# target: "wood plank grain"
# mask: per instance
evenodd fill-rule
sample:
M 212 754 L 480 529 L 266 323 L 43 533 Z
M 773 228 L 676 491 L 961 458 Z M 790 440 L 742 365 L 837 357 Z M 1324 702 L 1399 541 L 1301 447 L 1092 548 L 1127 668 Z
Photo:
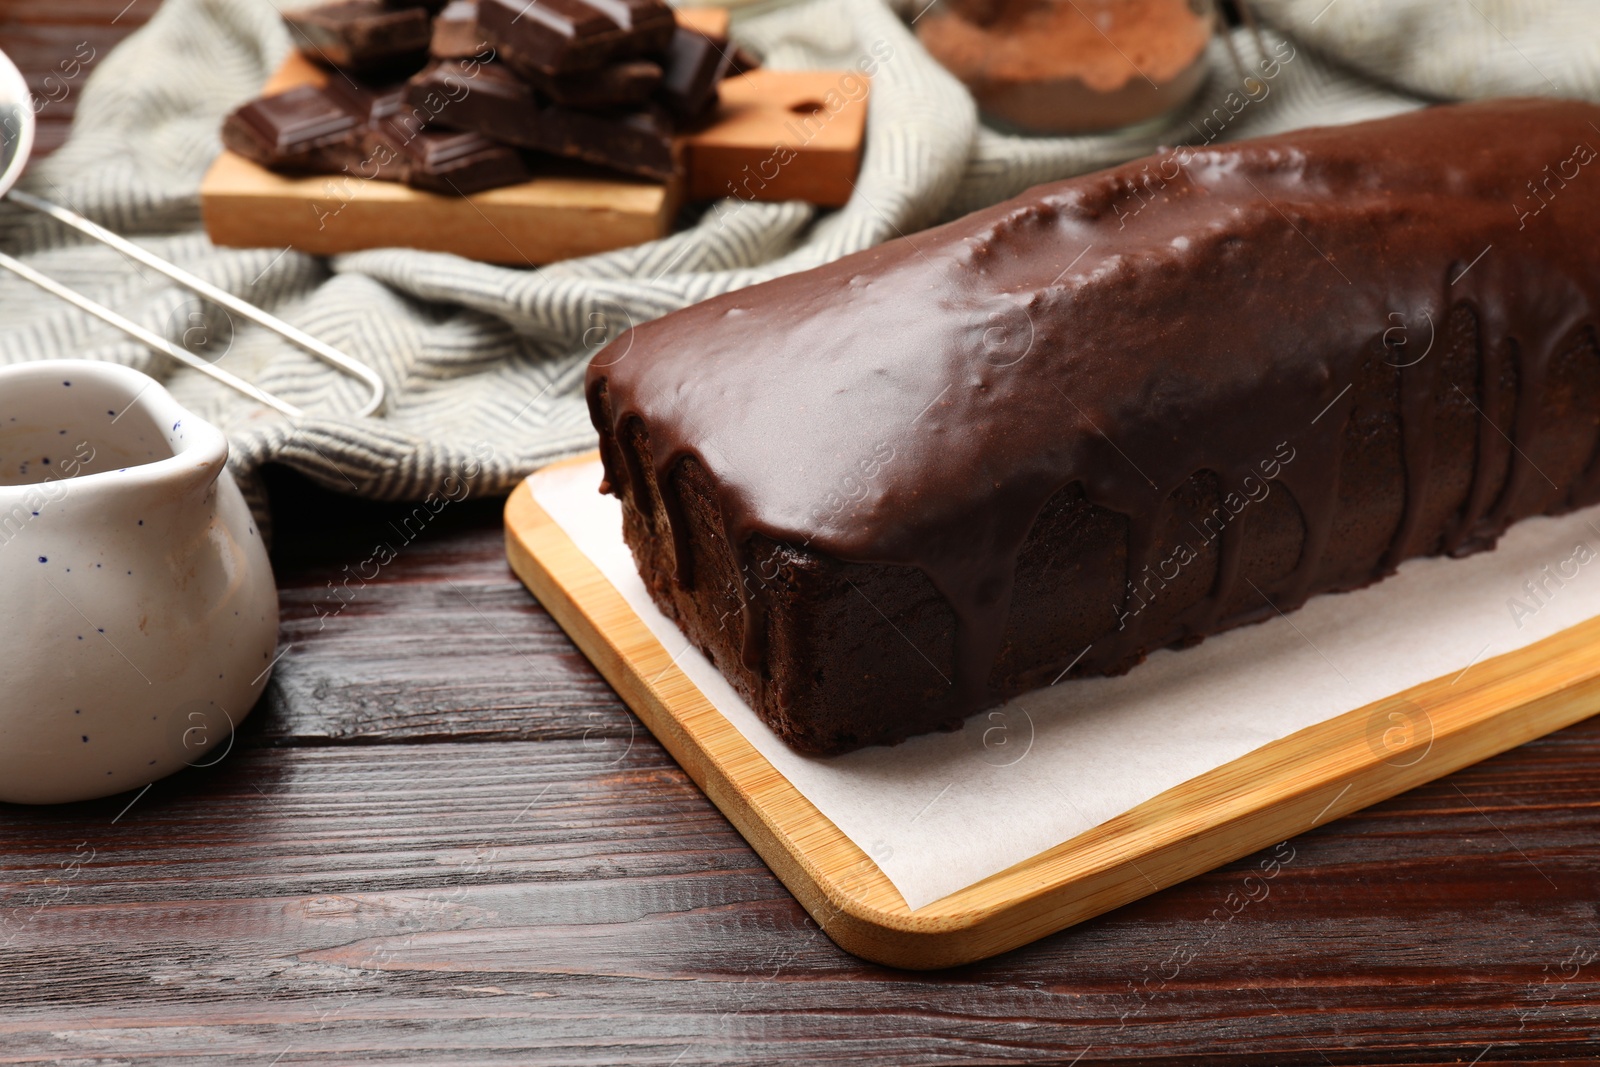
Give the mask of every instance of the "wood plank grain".
M 713 125 L 684 135 L 688 156 L 688 197 L 699 201 L 730 197 L 743 201 L 804 200 L 824 206 L 844 206 L 852 197 L 864 147 L 869 79 L 855 70 L 798 71 L 761 68 L 721 83 L 719 116 Z
M 272 471 L 267 482 L 275 505 L 274 564 L 279 573 L 283 653 L 248 744 L 411 743 L 432 739 L 523 740 L 627 737 L 638 723 L 550 617 L 525 591 L 505 563 L 498 500 L 455 503 L 431 519 L 425 536 L 409 539 L 411 506 L 357 501 L 328 492 L 283 471 Z M 361 578 L 377 544 L 396 545 L 396 557 L 371 581 Z
M 41 159 L 63 145 L 69 135 L 77 100 L 89 73 L 126 34 L 141 26 L 156 9 L 158 0 L 137 0 L 130 6 L 127 0 L 79 0 L 65 5 L 56 0 L 7 0 L 0 12 L 0 48 L 15 62 L 35 97 L 37 127 L 32 159 Z
M 69 119 L 90 72 L 127 33 L 139 25 L 130 17 L 128 26 L 33 24 L 10 21 L 0 27 L 0 44 L 20 70 L 36 97 L 36 114 L 40 121 Z
M 1083 1064 L 1181 1054 L 1187 1048 L 1245 1056 L 1235 1062 L 1357 1062 L 1360 1055 L 1467 1062 L 1489 1045 L 1541 1055 L 1582 1055 L 1584 1030 L 1600 1022 L 1600 966 L 1566 966 L 1575 948 L 1600 946 L 1591 891 L 1600 872 L 1579 846 L 1600 831 L 1600 793 L 1588 771 L 1600 755 L 1600 730 L 1592 723 L 1397 798 L 1293 841 L 1270 892 L 1217 925 L 1212 916 L 1259 866 L 1256 856 L 999 959 L 930 976 L 865 966 L 834 947 L 749 853 L 682 774 L 647 739 L 614 765 L 576 742 L 243 750 L 220 767 L 158 786 L 123 814 L 126 798 L 63 809 L 8 809 L 0 830 L 0 914 L 25 918 L 0 932 L 0 1062 L 26 1062 L 111 1048 L 145 1062 L 222 1053 L 305 1063 L 371 1049 L 443 1062 L 605 1063 L 610 1062 L 839 1062 L 873 1051 L 903 1063 L 1069 1059 L 1092 1044 Z M 66 871 L 84 839 L 94 851 L 69 878 Z M 1486 915 L 1478 890 L 1489 885 L 1495 905 Z M 28 914 L 27 893 L 51 903 Z

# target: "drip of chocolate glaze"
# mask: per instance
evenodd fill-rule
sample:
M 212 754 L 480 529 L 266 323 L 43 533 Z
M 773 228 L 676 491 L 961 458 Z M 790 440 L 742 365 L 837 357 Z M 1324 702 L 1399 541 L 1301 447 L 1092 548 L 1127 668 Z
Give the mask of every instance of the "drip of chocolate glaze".
M 1596 448 L 1568 502 L 1575 508 L 1600 501 L 1600 443 Z M 1594 328 L 1586 328 L 1580 332 L 1580 341 L 1592 350 L 1600 351 L 1600 340 L 1597 340 Z
M 1087 501 L 1128 518 L 1126 624 L 1083 656 L 1079 672 L 1109 669 L 1148 649 L 1302 604 L 1309 595 L 1351 580 L 1319 573 L 1338 509 L 1341 457 L 1358 372 L 1394 321 L 1443 323 L 1463 303 L 1478 320 L 1481 422 L 1476 470 L 1466 504 L 1445 533 L 1447 552 L 1487 548 L 1523 510 L 1533 469 L 1524 449 L 1536 430 L 1550 362 L 1600 306 L 1600 168 L 1588 168 L 1600 139 L 1600 108 L 1579 102 L 1514 100 L 1436 108 L 1357 126 L 1312 129 L 1231 145 L 1168 150 L 1149 160 L 1039 188 L 992 208 L 817 268 L 707 301 L 642 326 L 616 343 L 628 358 L 597 357 L 587 385 L 612 492 L 639 472 L 617 470 L 615 441 L 635 419 L 647 429 L 657 479 L 669 501 L 674 469 L 690 455 L 707 469 L 741 575 L 753 536 L 809 547 L 845 561 L 919 567 L 951 606 L 957 626 L 950 713 L 962 715 L 996 699 L 988 680 L 1003 638 L 1018 551 L 1043 506 L 1059 489 L 1079 483 Z M 1301 556 L 1289 575 L 1257 591 L 1265 603 L 1224 616 L 1240 582 L 1244 523 L 1224 526 L 1211 597 L 1173 623 L 1129 611 L 1139 577 L 1158 562 L 1159 532 L 1170 494 L 1206 470 L 1226 495 L 1286 446 L 1295 452 L 1275 475 L 1297 504 L 1305 527 Z M 1405 504 L 1391 547 L 1368 581 L 1428 547 L 1417 524 L 1431 487 L 1434 366 L 1427 359 L 1399 371 Z M 820 508 L 884 442 L 895 450 L 852 508 Z M 1580 173 L 1530 217 L 1527 181 L 1564 161 Z M 746 664 L 759 670 L 764 626 L 744 584 Z M 669 507 L 681 581 L 689 581 L 682 516 Z M 1516 411 L 1502 394 L 1502 360 L 1518 367 Z M 1509 454 L 1510 469 L 1499 492 L 1487 473 Z
M 1424 358 L 1401 367 L 1400 420 L 1406 489 L 1401 522 L 1385 557 L 1384 570 L 1391 572 L 1404 560 L 1419 553 L 1423 548 L 1418 539 L 1427 534 L 1420 525 L 1430 487 L 1429 474 L 1434 465 L 1434 423 L 1436 370 L 1442 360 Z
M 1510 437 L 1499 433 L 1481 431 L 1478 435 L 1476 465 L 1466 504 L 1446 532 L 1443 551 L 1459 557 L 1492 544 L 1497 536 L 1487 525 L 1487 517 L 1496 499 L 1497 484 L 1494 472 L 1501 471 L 1511 450 Z M 1498 427 L 1505 425 L 1503 373 L 1505 362 L 1504 344 L 1484 344 L 1479 340 L 1479 359 L 1478 414 L 1483 425 Z

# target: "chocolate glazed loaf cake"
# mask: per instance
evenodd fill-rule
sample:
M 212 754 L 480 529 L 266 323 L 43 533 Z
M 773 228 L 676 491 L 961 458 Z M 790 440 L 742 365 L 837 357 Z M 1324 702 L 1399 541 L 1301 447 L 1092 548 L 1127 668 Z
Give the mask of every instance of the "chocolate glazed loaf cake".
M 1600 276 L 1600 107 L 1531 99 L 1442 107 L 1376 122 L 1173 152 L 1033 191 L 950 224 L 679 311 L 633 330 L 594 357 L 587 387 L 611 491 L 622 498 L 625 536 L 655 600 L 790 745 L 808 753 L 835 753 L 953 725 L 975 710 L 1071 674 L 1125 672 L 1151 651 L 1291 610 L 1316 593 L 1364 587 L 1412 556 L 1488 549 L 1513 520 L 1600 501 L 1600 358 L 1593 333 Z

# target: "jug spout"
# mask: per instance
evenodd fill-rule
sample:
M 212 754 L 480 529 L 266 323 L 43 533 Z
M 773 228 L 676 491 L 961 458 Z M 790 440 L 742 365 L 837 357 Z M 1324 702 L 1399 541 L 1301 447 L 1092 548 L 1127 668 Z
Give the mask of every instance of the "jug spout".
M 228 452 L 226 439 L 217 428 L 192 416 L 152 379 L 123 365 L 62 360 L 19 365 L 0 371 L 0 525 L 16 530 L 18 507 L 61 500 L 68 496 L 97 509 L 137 503 L 158 489 L 173 496 L 206 492 L 224 469 Z

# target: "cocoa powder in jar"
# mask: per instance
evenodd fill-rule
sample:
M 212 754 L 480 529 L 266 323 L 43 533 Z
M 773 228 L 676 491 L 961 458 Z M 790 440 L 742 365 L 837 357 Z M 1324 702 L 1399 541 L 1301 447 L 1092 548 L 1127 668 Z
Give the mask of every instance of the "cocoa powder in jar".
M 1210 5 L 1200 0 L 945 0 L 917 22 L 917 34 L 932 55 L 969 87 L 986 119 L 1027 132 L 1064 134 L 1103 131 L 1139 123 L 1172 111 L 1192 98 L 1206 77 L 1206 51 L 1215 23 Z

